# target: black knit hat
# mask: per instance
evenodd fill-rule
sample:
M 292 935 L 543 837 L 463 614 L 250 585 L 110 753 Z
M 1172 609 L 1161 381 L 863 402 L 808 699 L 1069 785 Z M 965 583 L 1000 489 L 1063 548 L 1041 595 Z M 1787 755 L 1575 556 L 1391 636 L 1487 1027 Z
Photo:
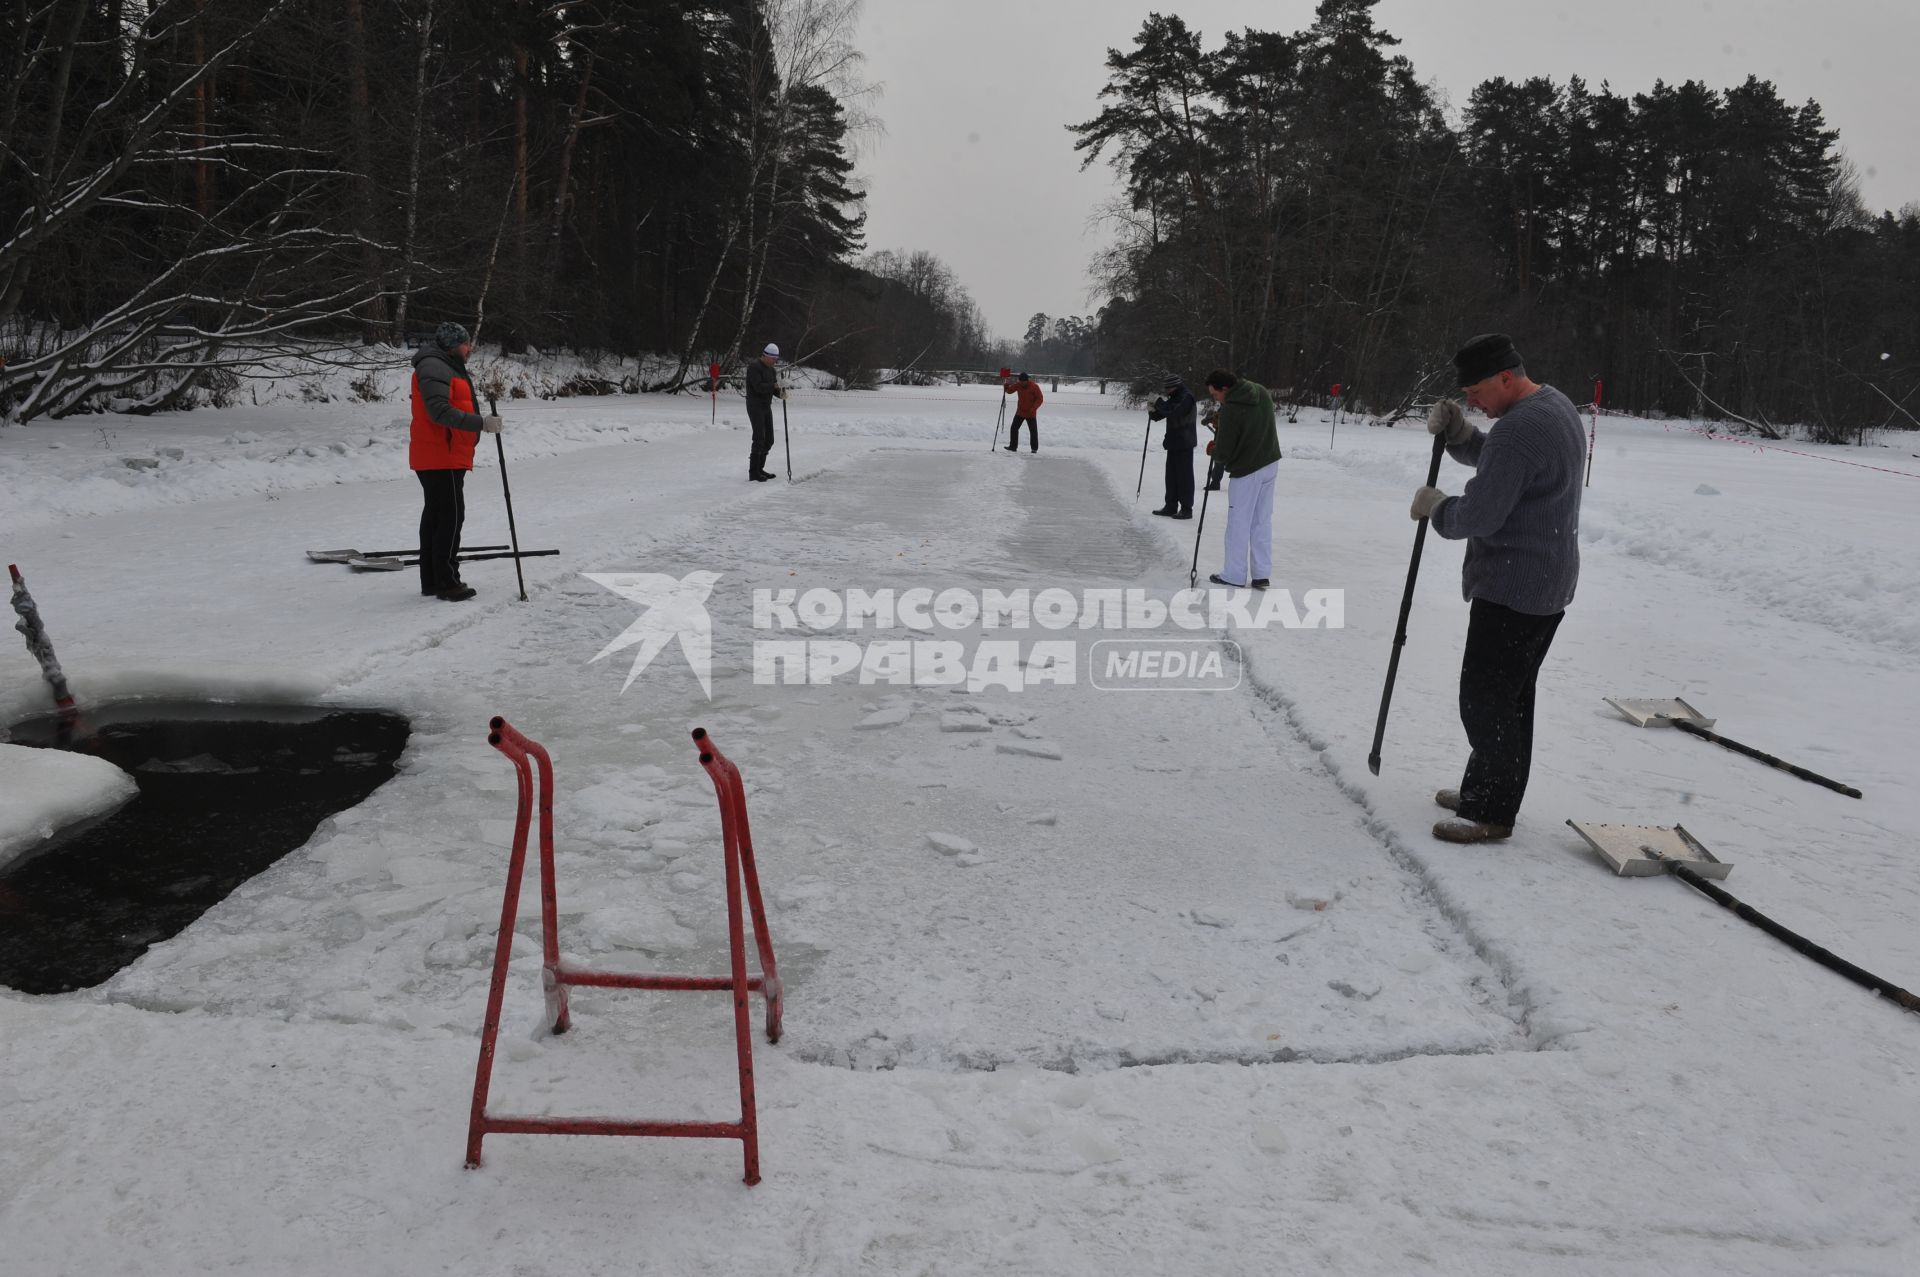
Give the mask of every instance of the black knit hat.
M 471 337 L 466 328 L 454 321 L 446 321 L 438 325 L 435 332 L 435 341 L 445 352 L 454 352 L 459 346 L 470 343 Z
M 1176 391 L 1184 386 L 1184 381 L 1179 375 L 1168 373 L 1163 382 L 1163 389 L 1168 392 Z
M 1473 337 L 1453 358 L 1457 376 L 1457 384 L 1462 388 L 1474 385 L 1503 371 L 1522 367 L 1524 362 L 1510 338 L 1506 334 L 1492 333 Z

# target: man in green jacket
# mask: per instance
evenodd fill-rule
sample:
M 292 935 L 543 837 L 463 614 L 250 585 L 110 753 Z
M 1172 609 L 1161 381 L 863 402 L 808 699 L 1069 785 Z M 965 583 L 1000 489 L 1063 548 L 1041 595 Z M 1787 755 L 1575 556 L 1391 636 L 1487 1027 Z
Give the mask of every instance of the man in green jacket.
M 1273 498 L 1278 462 L 1281 458 L 1274 403 L 1266 387 L 1220 368 L 1207 376 L 1208 393 L 1220 407 L 1215 438 L 1206 449 L 1230 480 L 1228 487 L 1229 509 L 1223 569 L 1208 578 L 1215 584 L 1237 588 L 1250 584 L 1257 589 L 1268 589 L 1271 570 Z

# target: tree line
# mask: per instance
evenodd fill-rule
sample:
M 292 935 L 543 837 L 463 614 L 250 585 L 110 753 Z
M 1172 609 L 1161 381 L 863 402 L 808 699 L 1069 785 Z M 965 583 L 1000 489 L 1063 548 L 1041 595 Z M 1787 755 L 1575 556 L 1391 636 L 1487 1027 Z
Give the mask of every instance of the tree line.
M 1163 367 L 1193 373 L 1220 364 L 1309 396 L 1340 382 L 1376 413 L 1404 410 L 1418 393 L 1448 390 L 1448 355 L 1467 335 L 1496 328 L 1513 334 L 1535 375 L 1584 400 L 1596 377 L 1611 408 L 1736 420 L 1773 435 L 1796 423 L 1827 440 L 1856 439 L 1869 427 L 1920 425 L 1920 204 L 1872 216 L 1817 102 L 1790 105 L 1758 77 L 1721 91 L 1693 81 L 1626 95 L 1579 80 L 1491 78 L 1474 89 L 1457 126 L 1372 14 L 1378 0 L 1323 0 L 1305 31 L 1231 31 L 1212 49 L 1176 15 L 1150 14 L 1130 49 L 1109 51 L 1100 113 L 1071 128 L 1087 165 L 1106 158 L 1123 176 L 1124 195 L 1108 212 L 1118 236 L 1097 265 L 1106 297 L 1094 334 L 1100 364 L 1148 386 Z
M 676 356 L 646 387 L 671 390 L 704 378 L 709 358 L 731 365 L 767 340 L 855 383 L 917 359 L 944 366 L 981 359 L 988 338 L 977 308 L 948 270 L 924 252 L 867 256 L 854 153 L 872 123 L 853 38 L 858 0 L 0 0 L 0 417 L 17 421 L 104 405 L 147 412 L 218 396 L 261 357 L 279 351 L 317 359 L 315 342 L 405 345 L 450 317 L 509 349 L 567 347 Z

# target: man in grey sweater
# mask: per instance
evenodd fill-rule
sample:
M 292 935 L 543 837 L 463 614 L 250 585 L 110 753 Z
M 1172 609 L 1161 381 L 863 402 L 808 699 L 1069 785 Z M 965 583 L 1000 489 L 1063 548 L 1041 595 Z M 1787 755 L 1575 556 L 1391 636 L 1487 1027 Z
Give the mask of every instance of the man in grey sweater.
M 1530 776 L 1536 677 L 1578 583 L 1578 527 L 1584 442 L 1578 412 L 1562 392 L 1531 381 L 1511 340 L 1500 333 L 1473 338 L 1453 359 L 1467 401 L 1497 423 L 1487 432 L 1470 425 L 1455 400 L 1441 400 L 1429 414 L 1429 432 L 1444 437 L 1451 458 L 1477 471 L 1458 497 L 1427 486 L 1416 492 L 1410 513 L 1447 539 L 1467 539 L 1462 594 L 1472 605 L 1459 689 L 1460 715 L 1472 750 L 1460 787 L 1437 792 L 1436 803 L 1458 814 L 1435 824 L 1433 834 L 1443 840 L 1467 844 L 1509 838 Z

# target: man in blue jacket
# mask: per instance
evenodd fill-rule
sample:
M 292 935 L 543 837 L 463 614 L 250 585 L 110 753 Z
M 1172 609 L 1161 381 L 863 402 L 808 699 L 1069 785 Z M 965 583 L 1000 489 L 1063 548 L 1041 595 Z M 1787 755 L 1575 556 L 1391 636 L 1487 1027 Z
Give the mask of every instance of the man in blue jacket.
M 1512 341 L 1502 333 L 1475 337 L 1453 359 L 1467 401 L 1496 423 L 1485 433 L 1467 422 L 1457 401 L 1441 400 L 1429 414 L 1429 432 L 1444 437 L 1449 456 L 1476 471 L 1458 497 L 1434 487 L 1419 488 L 1410 507 L 1413 519 L 1428 518 L 1440 537 L 1467 540 L 1463 569 L 1463 595 L 1472 605 L 1460 680 L 1459 707 L 1471 752 L 1459 790 L 1439 790 L 1435 802 L 1458 813 L 1434 825 L 1435 837 L 1460 844 L 1509 838 L 1529 779 L 1537 675 L 1576 587 L 1579 569 L 1578 532 L 1584 438 L 1578 412 L 1562 392 L 1531 381 Z

